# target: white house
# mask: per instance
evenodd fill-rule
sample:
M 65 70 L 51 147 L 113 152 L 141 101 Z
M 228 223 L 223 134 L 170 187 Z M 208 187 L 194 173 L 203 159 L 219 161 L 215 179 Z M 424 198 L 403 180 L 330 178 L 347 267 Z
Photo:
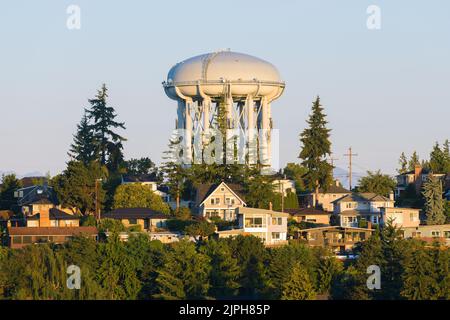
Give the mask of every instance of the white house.
M 263 209 L 243 207 L 236 208 L 239 224 L 239 229 L 220 231 L 217 232 L 220 238 L 240 235 L 252 235 L 261 238 L 265 245 L 272 245 L 287 244 L 287 221 L 290 214 Z
M 335 217 L 338 217 L 339 225 L 343 227 L 358 227 L 360 221 L 363 219 L 374 224 L 379 224 L 381 217 L 381 208 L 394 208 L 394 202 L 393 197 L 389 198 L 373 193 L 352 193 L 354 194 L 347 195 L 337 200 L 333 201 Z
M 234 184 L 229 184 L 222 182 L 219 184 L 205 184 L 201 185 L 196 188 L 196 194 L 195 209 L 198 215 L 202 216 L 208 219 L 215 217 L 218 217 L 224 220 L 229 221 L 236 220 L 236 208 L 242 207 L 246 206 L 242 192 L 242 186 Z

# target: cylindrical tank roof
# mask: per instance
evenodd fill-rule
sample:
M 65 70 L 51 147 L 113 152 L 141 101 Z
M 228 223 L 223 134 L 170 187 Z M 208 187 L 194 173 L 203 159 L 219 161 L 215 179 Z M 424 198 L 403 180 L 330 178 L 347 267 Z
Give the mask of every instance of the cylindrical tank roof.
M 232 94 L 241 95 L 253 94 L 261 96 L 266 96 L 275 95 L 274 91 L 284 88 L 284 84 L 276 67 L 270 63 L 259 58 L 246 54 L 229 51 L 220 51 L 196 56 L 183 61 L 172 67 L 168 73 L 167 80 L 164 84 L 167 94 L 174 99 L 180 98 L 180 94 L 190 97 L 199 96 L 198 84 L 202 85 L 204 90 L 204 94 L 213 96 L 221 94 L 224 90 L 224 83 L 232 84 L 233 90 Z

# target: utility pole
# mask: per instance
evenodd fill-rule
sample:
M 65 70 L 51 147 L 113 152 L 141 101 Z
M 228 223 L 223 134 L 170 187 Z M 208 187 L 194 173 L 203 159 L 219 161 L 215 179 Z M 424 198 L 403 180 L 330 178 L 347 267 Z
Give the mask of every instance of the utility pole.
M 100 216 L 99 199 L 99 189 L 98 191 L 99 182 L 103 180 L 101 179 L 96 179 L 95 182 L 95 216 L 98 222 L 99 222 L 101 217 Z
M 352 149 L 350 146 L 348 154 L 345 154 L 343 155 L 349 157 L 349 175 L 348 173 L 349 181 L 349 189 L 351 192 L 352 186 L 352 157 L 354 156 L 358 156 L 358 154 L 354 154 L 352 153 Z

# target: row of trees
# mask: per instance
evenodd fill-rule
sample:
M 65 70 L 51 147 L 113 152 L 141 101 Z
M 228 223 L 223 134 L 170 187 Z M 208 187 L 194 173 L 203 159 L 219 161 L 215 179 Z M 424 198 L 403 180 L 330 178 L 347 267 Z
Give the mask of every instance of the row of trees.
M 252 299 L 293 299 L 297 300 L 316 299 L 319 294 L 335 299 L 450 299 L 450 251 L 437 245 L 429 247 L 415 240 L 403 240 L 395 227 L 387 226 L 358 247 L 358 259 L 345 264 L 335 258 L 325 249 L 309 247 L 298 242 L 292 242 L 288 245 L 276 248 L 266 248 L 257 237 L 249 236 L 239 236 L 233 239 L 205 240 L 194 243 L 185 240 L 169 245 L 150 240 L 145 234 L 131 237 L 128 242 L 120 242 L 115 234 L 103 242 L 97 243 L 92 239 L 77 237 L 63 245 L 55 246 L 44 244 L 17 250 L 0 249 L 0 297 L 4 299 L 227 299 L 231 298 Z M 67 267 L 72 264 L 80 266 L 82 279 L 80 290 L 69 290 L 66 285 Z M 381 270 L 381 290 L 369 290 L 366 283 L 368 278 L 367 267 L 377 265 Z
M 435 173 L 450 173 L 450 141 L 447 139 L 441 146 L 438 141 L 435 143 L 430 154 L 429 160 L 423 160 L 421 161 L 416 151 L 413 152 L 408 161 L 407 157 L 403 151 L 401 154 L 399 160 L 399 169 L 396 169 L 400 175 L 409 171 L 414 171 L 415 167 L 419 165 L 423 168 L 431 171 Z

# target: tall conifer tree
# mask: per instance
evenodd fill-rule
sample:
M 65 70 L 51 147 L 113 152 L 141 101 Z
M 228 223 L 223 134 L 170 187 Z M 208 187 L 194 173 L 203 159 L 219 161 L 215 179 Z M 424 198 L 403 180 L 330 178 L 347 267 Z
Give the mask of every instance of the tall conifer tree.
M 315 192 L 316 196 L 316 205 L 318 197 L 319 188 L 327 189 L 332 182 L 333 178 L 332 173 L 332 167 L 327 160 L 327 156 L 331 155 L 330 129 L 326 127 L 327 123 L 322 105 L 320 103 L 320 99 L 318 96 L 312 107 L 312 112 L 309 119 L 307 122 L 309 126 L 301 133 L 300 137 L 303 147 L 300 153 L 299 158 L 303 160 L 302 165 L 308 169 L 308 171 L 305 176 L 307 187 Z
M 117 115 L 113 107 L 108 106 L 106 100 L 108 96 L 106 86 L 104 83 L 102 87 L 98 92 L 94 99 L 90 99 L 91 109 L 87 111 L 88 119 L 92 122 L 91 127 L 95 141 L 95 150 L 101 164 L 104 165 L 108 165 L 109 170 L 117 170 L 121 162 L 123 162 L 123 147 L 122 142 L 127 140 L 125 138 L 115 132 L 114 129 L 125 129 L 124 123 L 115 121 Z

